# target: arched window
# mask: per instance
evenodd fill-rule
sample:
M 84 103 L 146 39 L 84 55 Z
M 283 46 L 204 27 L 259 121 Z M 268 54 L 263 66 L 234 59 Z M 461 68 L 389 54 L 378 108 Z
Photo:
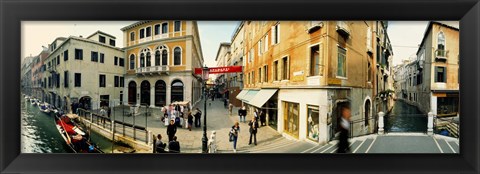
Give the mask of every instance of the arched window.
M 171 85 L 171 102 L 179 101 L 183 101 L 184 100 L 183 96 L 184 90 L 184 85 L 182 81 L 178 80 L 174 80 Z
M 181 65 L 181 49 L 180 47 L 176 47 L 174 50 L 174 65 Z
M 134 81 L 130 81 L 132 82 L 129 82 L 128 89 L 128 103 L 131 104 L 136 104 L 137 100 L 136 101 L 137 97 L 136 86 L 137 86 L 135 82 Z
M 149 67 L 151 66 L 151 56 L 150 52 L 147 52 L 146 55 L 146 66 Z
M 140 58 L 140 67 L 144 67 L 145 65 L 145 58 L 144 53 L 141 53 Z
M 155 106 L 165 106 L 166 104 L 166 83 L 162 80 L 158 80 L 155 84 Z
M 437 45 L 438 43 L 437 48 L 439 50 L 445 50 L 445 37 L 443 33 L 444 32 L 440 32 L 438 35 L 438 38 Z
M 168 65 L 168 51 L 167 50 L 163 50 L 162 53 L 162 65 Z
M 135 57 L 132 53 L 132 55 L 130 55 L 130 69 L 133 70 L 135 66 Z
M 168 65 L 168 48 L 164 45 L 160 46 L 155 49 L 157 50 L 156 53 L 156 60 L 158 63 L 158 65 L 162 65 L 163 66 Z M 158 54 L 158 57 L 157 56 Z M 158 59 L 158 62 L 157 60 Z
M 155 66 L 159 66 L 160 64 L 160 52 L 158 49 L 155 53 Z

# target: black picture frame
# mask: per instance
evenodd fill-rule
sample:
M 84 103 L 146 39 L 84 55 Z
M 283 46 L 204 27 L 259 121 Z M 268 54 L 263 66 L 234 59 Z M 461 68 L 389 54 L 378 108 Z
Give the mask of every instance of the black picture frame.
M 327 0 L 323 1 L 309 0 L 193 0 L 160 1 L 144 0 L 117 0 L 113 1 L 103 0 L 0 0 L 0 56 L 0 88 L 0 173 L 7 173 L 220 173 L 454 173 L 471 174 L 480 172 L 479 133 L 479 67 L 479 24 L 480 6 L 477 0 Z M 338 20 L 460 20 L 460 52 L 461 58 L 460 83 L 461 123 L 460 154 L 306 154 L 182 154 L 178 155 L 168 154 L 164 155 L 146 154 L 20 154 L 20 64 L 21 42 L 21 21 L 66 20 L 145 20 L 160 19 L 205 20 L 307 20 L 311 19 Z

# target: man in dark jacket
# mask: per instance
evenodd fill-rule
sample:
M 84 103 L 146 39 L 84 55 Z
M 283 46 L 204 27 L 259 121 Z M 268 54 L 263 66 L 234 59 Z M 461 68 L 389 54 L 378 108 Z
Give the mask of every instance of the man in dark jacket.
M 240 118 L 240 122 L 246 122 L 245 118 L 247 113 L 245 106 L 242 107 L 242 108 L 238 110 L 238 114 Z
M 259 127 L 257 120 L 255 118 L 251 118 L 253 119 L 249 122 L 250 129 L 249 130 L 250 133 L 249 146 L 252 142 L 252 135 L 254 138 L 254 144 L 257 145 L 256 135 L 257 133 L 258 125 Z
M 169 142 L 169 152 L 172 153 L 180 153 L 180 145 L 178 141 L 177 142 L 177 138 L 178 137 L 174 136 L 172 141 Z
M 195 119 L 195 127 L 201 127 L 201 115 L 202 113 L 199 108 L 196 108 L 196 114 L 194 115 Z
M 169 142 L 172 141 L 174 136 L 175 136 L 177 129 L 176 125 L 174 124 L 174 120 L 170 120 L 170 123 L 167 128 L 167 132 L 166 132 L 168 136 L 169 140 Z

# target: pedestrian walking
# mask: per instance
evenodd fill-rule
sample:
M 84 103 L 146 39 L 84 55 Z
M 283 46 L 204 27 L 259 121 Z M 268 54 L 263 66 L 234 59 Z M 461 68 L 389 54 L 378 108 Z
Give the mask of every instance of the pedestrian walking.
M 209 153 L 216 153 L 217 149 L 216 136 L 216 131 L 212 131 L 211 136 L 210 134 L 210 139 L 208 141 L 208 145 Z
M 228 102 L 226 98 L 224 98 L 224 108 L 228 109 L 227 108 L 228 106 Z
M 341 108 L 341 115 L 339 131 L 339 141 L 337 151 L 337 153 L 346 153 L 350 152 L 349 142 L 348 141 L 348 137 L 350 129 L 350 122 L 351 112 L 349 107 L 347 106 Z
M 260 115 L 259 113 L 260 119 L 260 125 L 262 126 L 266 126 L 266 117 L 265 113 L 261 110 L 260 111 Z
M 188 118 L 187 124 L 188 122 L 188 128 L 190 132 L 192 127 L 193 121 L 193 117 L 191 112 L 188 113 L 188 117 L 187 120 Z
M 165 153 L 165 151 L 166 143 L 164 143 L 161 141 L 162 137 L 160 133 L 159 135 L 158 133 L 157 138 L 155 145 L 155 152 L 158 153 Z
M 232 103 L 229 103 L 229 108 L 228 106 L 229 112 L 229 114 L 232 115 L 233 105 Z
M 168 136 L 169 140 L 169 142 L 172 141 L 174 136 L 175 136 L 177 129 L 176 125 L 174 124 L 174 120 L 170 120 L 170 123 L 167 128 L 167 132 L 166 132 Z
M 201 117 L 202 113 L 199 108 L 196 108 L 196 114 L 194 115 L 195 117 L 195 127 L 201 127 Z
M 180 153 L 180 144 L 177 140 L 177 137 L 175 136 L 173 136 L 172 141 L 169 142 L 169 152 L 172 153 Z
M 238 110 L 238 114 L 240 118 L 240 122 L 246 122 L 246 118 L 245 120 L 247 112 L 245 106 L 242 107 L 242 108 Z
M 232 142 L 233 142 L 233 152 L 236 153 L 236 148 L 239 132 L 240 131 L 239 122 L 235 122 L 235 123 L 232 127 L 229 133 L 229 141 Z
M 256 135 L 258 130 L 258 123 L 256 119 L 255 118 L 251 118 L 253 119 L 249 122 L 250 129 L 249 130 L 250 132 L 249 145 L 252 143 L 252 135 L 254 139 L 254 144 L 257 145 Z

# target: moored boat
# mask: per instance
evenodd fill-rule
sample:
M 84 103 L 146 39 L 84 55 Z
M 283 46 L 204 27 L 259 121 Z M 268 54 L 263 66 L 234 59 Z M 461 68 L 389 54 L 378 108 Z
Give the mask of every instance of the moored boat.
M 95 143 L 90 142 L 88 133 L 82 130 L 81 127 L 76 124 L 73 118 L 75 118 L 74 114 L 69 115 L 65 114 L 61 115 L 59 114 L 55 114 L 54 121 L 57 129 L 64 140 L 67 146 L 75 153 L 105 153 L 94 144 Z
M 31 105 L 36 106 L 38 103 L 38 99 L 32 98 L 30 100 Z
M 38 107 L 40 111 L 46 113 L 50 113 L 50 105 L 47 103 L 46 102 L 38 104 Z

